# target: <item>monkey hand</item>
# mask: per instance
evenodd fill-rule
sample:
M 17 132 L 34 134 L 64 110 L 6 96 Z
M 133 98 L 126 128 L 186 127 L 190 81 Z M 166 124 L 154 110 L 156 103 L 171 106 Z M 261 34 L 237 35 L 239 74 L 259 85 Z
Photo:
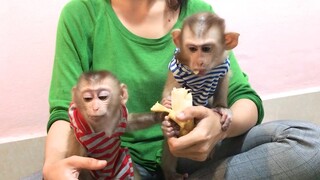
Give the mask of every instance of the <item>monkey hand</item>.
M 156 112 L 167 112 L 169 118 L 179 125 L 180 129 L 179 130 L 179 136 L 181 136 L 185 135 L 191 131 L 194 127 L 195 126 L 194 121 L 195 120 L 191 119 L 186 121 L 180 121 L 176 119 L 176 113 L 181 111 L 182 110 L 186 107 L 192 106 L 192 95 L 187 89 L 183 88 L 174 88 L 171 92 L 171 96 L 166 97 L 168 98 L 163 98 L 161 104 L 157 102 L 156 104 L 152 106 L 151 111 Z
M 182 136 L 188 133 L 193 129 L 195 125 L 193 120 L 182 121 L 176 120 L 176 112 L 173 110 L 168 108 L 157 102 L 156 103 L 156 104 L 151 107 L 151 111 L 156 112 L 166 112 L 169 114 L 164 118 L 168 120 L 169 120 L 169 117 L 172 121 L 170 122 L 175 124 L 178 125 L 179 129 L 178 131 L 179 131 L 178 135 L 180 136 Z M 176 131 L 177 129 L 171 130 L 171 128 L 169 128 L 169 134 L 177 135 L 175 132 L 170 132 L 172 131 Z M 163 131 L 165 135 L 168 131 L 168 129 L 167 128 L 163 128 L 166 129 Z M 166 126 L 161 125 L 164 127 Z M 165 125 L 167 125 L 166 122 Z
M 162 123 L 161 128 L 165 137 L 167 138 L 174 137 L 179 137 L 180 131 L 180 126 L 176 123 L 174 121 L 170 120 L 168 116 L 166 116 L 164 121 Z
M 226 131 L 230 125 L 232 121 L 232 111 L 228 108 L 221 107 L 217 107 L 212 109 L 213 111 L 219 113 L 221 116 L 220 122 L 221 124 L 221 129 L 224 131 Z
M 161 104 L 164 106 L 169 109 L 172 109 L 171 98 L 171 96 L 169 96 L 167 97 L 162 99 Z

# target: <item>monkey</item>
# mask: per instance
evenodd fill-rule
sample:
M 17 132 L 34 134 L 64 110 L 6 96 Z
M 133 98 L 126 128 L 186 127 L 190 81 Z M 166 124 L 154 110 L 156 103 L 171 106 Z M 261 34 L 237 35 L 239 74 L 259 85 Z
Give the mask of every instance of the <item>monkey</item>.
M 68 145 L 66 157 L 74 155 L 83 156 L 87 156 L 99 159 L 107 160 L 107 166 L 101 170 L 92 171 L 80 170 L 79 179 L 140 179 L 139 173 L 136 171 L 129 154 L 128 149 L 120 147 L 120 137 L 123 133 L 149 127 L 157 123 L 156 119 L 152 113 L 147 113 L 143 115 L 133 113 L 129 113 L 125 105 L 129 96 L 127 86 L 119 81 L 116 76 L 109 71 L 102 70 L 100 71 L 92 71 L 81 74 L 76 85 L 72 89 L 72 101 L 69 108 L 70 130 L 68 138 Z
M 164 86 L 161 103 L 167 107 L 171 107 L 170 94 L 173 88 L 183 87 L 191 91 L 194 105 L 199 105 L 208 107 L 222 115 L 220 122 L 222 131 L 226 131 L 232 120 L 232 114 L 227 105 L 227 99 L 230 70 L 230 62 L 228 58 L 228 52 L 237 46 L 239 34 L 235 32 L 225 32 L 225 23 L 224 19 L 213 13 L 209 12 L 202 12 L 190 16 L 184 20 L 181 29 L 176 29 L 171 32 L 172 38 L 176 48 L 174 55 L 168 66 L 169 70 L 167 80 Z M 172 155 L 169 150 L 168 144 L 164 142 L 164 151 L 161 165 L 166 179 L 184 179 L 188 175 L 176 173 L 176 166 L 177 158 Z M 169 128 L 168 125 L 163 123 L 163 129 L 165 136 L 170 137 L 179 135 L 171 120 L 170 126 L 175 128 Z

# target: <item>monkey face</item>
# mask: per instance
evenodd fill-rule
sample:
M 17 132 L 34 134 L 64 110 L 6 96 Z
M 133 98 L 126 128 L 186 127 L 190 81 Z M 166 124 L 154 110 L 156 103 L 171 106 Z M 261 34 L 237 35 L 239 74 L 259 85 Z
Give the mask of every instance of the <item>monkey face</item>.
M 93 118 L 97 117 L 97 118 L 106 114 L 107 108 L 104 107 L 108 107 L 108 102 L 109 104 L 111 94 L 109 90 L 107 89 L 101 89 L 97 90 L 86 91 L 82 94 L 82 98 L 85 105 L 88 116 Z
M 101 121 L 112 120 L 113 117 L 116 117 L 116 113 L 119 113 L 120 103 L 120 88 L 118 84 L 114 83 L 111 79 L 107 79 L 99 83 L 95 83 L 91 84 L 87 83 L 81 85 L 76 103 L 76 104 L 84 118 L 88 121 L 92 123 L 98 123 Z
M 195 74 L 202 75 L 206 74 L 210 70 L 223 62 L 223 58 L 222 58 L 224 51 L 224 46 L 222 42 L 223 35 L 220 30 L 220 29 L 215 27 L 211 27 L 206 33 L 202 34 L 197 34 L 193 33 L 190 29 L 186 27 L 184 31 L 182 39 L 183 39 L 181 48 L 182 58 L 178 60 L 183 64 L 188 66 Z

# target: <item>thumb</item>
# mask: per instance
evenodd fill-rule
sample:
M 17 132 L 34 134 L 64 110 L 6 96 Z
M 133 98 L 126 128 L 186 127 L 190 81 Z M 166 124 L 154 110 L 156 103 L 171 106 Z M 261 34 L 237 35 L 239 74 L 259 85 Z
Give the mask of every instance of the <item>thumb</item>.
M 67 159 L 67 163 L 72 167 L 76 169 L 82 169 L 93 170 L 97 170 L 101 169 L 107 165 L 107 161 L 103 160 L 98 160 L 93 158 L 78 156 L 72 156 L 68 158 Z
M 203 106 L 192 106 L 185 108 L 185 109 L 176 115 L 176 118 L 181 121 L 192 119 L 202 119 L 208 116 L 208 108 L 207 108 Z

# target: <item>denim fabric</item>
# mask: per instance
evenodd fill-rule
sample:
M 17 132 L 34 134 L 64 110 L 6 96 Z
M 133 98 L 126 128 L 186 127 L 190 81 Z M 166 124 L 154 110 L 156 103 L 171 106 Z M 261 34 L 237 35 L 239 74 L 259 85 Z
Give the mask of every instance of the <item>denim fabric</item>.
M 189 172 L 189 179 L 233 179 L 247 180 L 256 179 L 282 179 L 299 180 L 304 179 L 313 180 L 320 179 L 320 126 L 315 124 L 303 121 L 287 120 L 275 121 L 262 124 L 254 127 L 246 134 L 238 137 L 227 139 L 217 145 L 211 159 L 204 162 L 196 162 L 184 159 L 180 159 L 178 163 L 178 172 Z

